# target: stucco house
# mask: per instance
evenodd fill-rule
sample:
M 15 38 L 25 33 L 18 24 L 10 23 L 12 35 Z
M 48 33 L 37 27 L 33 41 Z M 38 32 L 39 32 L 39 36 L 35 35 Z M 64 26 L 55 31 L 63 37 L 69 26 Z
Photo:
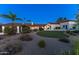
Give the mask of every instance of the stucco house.
M 47 24 L 25 24 L 25 25 L 30 27 L 31 30 L 37 29 L 38 31 L 39 28 L 43 28 L 44 30 L 44 26 Z
M 29 26 L 31 30 L 37 29 L 38 31 L 39 28 L 43 28 L 44 29 L 45 24 L 28 24 L 16 23 L 9 23 L 7 24 L 0 24 L 0 35 L 3 35 L 4 33 L 5 27 L 7 26 L 12 27 L 12 25 L 15 26 L 16 32 L 17 33 L 23 32 L 22 31 L 22 25 Z
M 77 30 L 77 27 L 74 25 L 78 24 L 74 21 L 64 21 L 66 22 L 61 22 L 60 25 L 61 29 L 64 30 Z
M 10 26 L 8 27 L 12 27 L 12 25 L 15 26 L 16 32 L 16 33 L 20 33 L 22 30 L 21 24 L 22 25 L 24 24 L 18 23 L 9 23 L 7 24 L 0 24 L 0 34 L 4 34 L 5 27 Z
M 60 24 L 58 23 L 49 23 L 45 26 L 44 30 L 51 31 L 55 30 L 56 27 L 60 27 Z M 56 30 L 57 30 L 57 29 L 56 28 Z
M 76 22 L 71 20 L 66 20 L 68 21 L 65 21 L 57 23 L 49 23 L 45 26 L 45 30 L 48 31 L 64 31 L 71 30 L 69 31 L 77 30 L 77 27 L 74 25 L 78 24 Z
M 48 24 L 28 24 L 16 23 L 12 24 L 14 23 L 2 24 L 0 24 L 0 35 L 3 35 L 4 34 L 4 30 L 6 26 L 12 27 L 12 25 L 14 25 L 16 29 L 16 33 L 18 33 L 22 32 L 22 26 L 21 25 L 29 26 L 31 30 L 37 29 L 38 30 L 40 28 L 42 28 L 46 31 L 64 31 L 71 30 L 69 31 L 77 30 L 77 27 L 74 25 L 78 24 L 74 21 L 70 20 L 61 22 L 55 23 L 53 23 L 49 22 Z

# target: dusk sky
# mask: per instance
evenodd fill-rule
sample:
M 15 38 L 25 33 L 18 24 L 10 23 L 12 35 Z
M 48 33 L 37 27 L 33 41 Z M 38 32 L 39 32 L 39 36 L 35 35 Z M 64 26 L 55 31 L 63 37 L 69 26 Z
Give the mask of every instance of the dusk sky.
M 0 3 L 0 14 L 8 14 L 9 11 L 11 11 L 17 15 L 17 17 L 24 18 L 26 18 L 26 20 L 25 20 L 21 21 L 15 21 L 18 22 L 22 23 L 20 22 L 25 23 L 27 22 L 25 21 L 27 20 L 31 20 L 35 23 L 40 23 L 43 24 L 41 23 L 45 24 L 49 22 L 55 22 L 56 21 L 58 17 L 65 17 L 69 19 L 70 20 L 74 20 L 75 19 L 75 15 L 77 11 L 78 7 L 78 5 L 74 4 L 67 4 L 69 5 L 65 4 L 5 4 L 1 5 Z M 0 23 L 10 23 L 11 21 L 9 19 L 3 18 L 0 17 Z

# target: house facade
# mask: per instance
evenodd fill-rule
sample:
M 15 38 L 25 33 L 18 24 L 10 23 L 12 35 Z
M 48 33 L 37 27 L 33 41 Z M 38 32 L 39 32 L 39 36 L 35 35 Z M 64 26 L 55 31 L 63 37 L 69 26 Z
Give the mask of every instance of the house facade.
M 4 33 L 5 27 L 7 26 L 12 27 L 12 25 L 14 25 L 16 29 L 16 33 L 18 33 L 22 32 L 22 25 L 29 26 L 31 30 L 37 29 L 38 30 L 40 29 L 38 28 L 43 28 L 45 32 L 46 31 L 67 31 L 67 30 L 71 31 L 79 29 L 74 25 L 78 24 L 74 21 L 65 21 L 63 22 L 55 23 L 41 24 L 25 24 L 19 23 L 11 24 L 13 23 L 4 24 L 0 24 L 0 35 L 3 35 Z
M 43 28 L 44 29 L 45 24 L 28 24 L 16 23 L 10 23 L 6 24 L 0 24 L 0 35 L 4 35 L 5 33 L 4 34 L 5 28 L 5 27 L 9 26 L 7 27 L 12 27 L 12 24 L 15 28 L 17 34 L 18 33 L 22 32 L 22 25 L 24 25 L 30 27 L 31 31 L 32 30 L 36 29 L 39 30 L 39 28 Z
M 15 26 L 16 32 L 17 33 L 23 32 L 22 31 L 22 26 L 21 25 L 23 24 L 19 23 L 13 23 L 15 24 L 11 23 L 7 23 L 9 24 L 0 24 L 0 35 L 6 34 L 4 33 L 5 31 L 5 27 L 7 27 L 7 26 L 11 28 L 13 24 L 14 28 Z
M 74 21 L 62 21 L 64 22 L 54 23 L 48 23 L 45 27 L 45 31 L 64 31 L 71 30 L 69 31 L 77 30 L 77 27 L 74 25 L 78 24 Z
M 66 21 L 68 22 L 64 22 L 60 23 L 60 26 L 62 30 L 77 30 L 77 27 L 74 25 L 78 24 L 74 21 Z
M 39 28 L 43 28 L 43 30 L 45 25 L 46 27 L 46 24 L 25 24 L 25 25 L 30 27 L 31 31 L 32 30 L 36 29 L 39 30 Z
M 56 27 L 60 27 L 60 24 L 58 23 L 49 23 L 45 26 L 44 30 L 49 31 L 57 30 Z

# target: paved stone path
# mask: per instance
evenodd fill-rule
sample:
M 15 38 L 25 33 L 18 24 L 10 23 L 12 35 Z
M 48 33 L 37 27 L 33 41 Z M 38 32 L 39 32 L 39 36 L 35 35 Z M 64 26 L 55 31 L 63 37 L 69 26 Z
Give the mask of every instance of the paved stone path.
M 16 54 L 21 55 L 46 55 L 51 54 L 49 55 L 56 54 L 62 54 L 62 52 L 66 50 L 70 50 L 72 46 L 71 43 L 65 43 L 58 41 L 58 39 L 57 38 L 53 38 L 43 37 L 37 35 L 36 32 L 33 32 L 28 34 L 34 39 L 31 41 L 22 41 L 23 50 L 20 52 Z M 0 46 L 3 46 L 1 44 L 5 42 L 5 46 L 6 44 L 7 43 L 11 44 L 15 42 L 20 42 L 15 39 L 17 39 L 22 35 L 20 34 L 21 35 L 16 35 L 8 37 L 5 38 L 5 40 L 1 40 L 0 42 Z M 39 48 L 38 43 L 40 40 L 45 40 L 46 44 L 46 47 L 44 48 Z M 70 36 L 69 39 L 71 40 L 78 39 L 79 36 Z M 8 41 L 10 42 L 7 42 Z
M 14 46 L 21 44 L 21 41 L 17 39 L 20 37 L 20 33 L 19 35 L 7 36 L 0 36 L 1 37 L 2 37 L 4 38 L 0 40 L 0 54 L 2 51 L 5 52 L 5 48 L 9 45 L 14 45 L 12 46 L 16 45 Z
M 22 42 L 23 48 L 22 52 L 17 53 L 19 54 L 28 55 L 41 55 L 54 54 L 62 54 L 62 52 L 66 50 L 70 50 L 71 48 L 71 44 L 69 43 L 64 43 L 57 40 L 59 39 L 55 38 L 51 38 L 38 36 L 35 32 L 28 34 L 34 39 L 31 41 L 26 41 Z M 45 40 L 46 44 L 46 47 L 44 48 L 39 48 L 38 43 L 40 40 Z

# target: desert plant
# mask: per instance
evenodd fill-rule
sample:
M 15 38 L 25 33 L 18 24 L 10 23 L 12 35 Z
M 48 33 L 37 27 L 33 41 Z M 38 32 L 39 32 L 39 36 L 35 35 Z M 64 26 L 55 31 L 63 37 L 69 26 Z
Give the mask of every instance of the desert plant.
M 22 25 L 22 33 L 27 33 L 31 32 L 30 27 L 28 26 Z
M 77 40 L 78 41 L 74 41 L 73 44 L 72 49 L 68 51 L 66 51 L 62 54 L 67 55 L 79 55 L 79 41 Z
M 74 29 L 76 29 L 76 26 L 71 27 Z
M 6 26 L 4 32 L 9 35 L 11 35 L 16 34 L 16 29 L 12 27 L 11 28 L 8 26 Z
M 21 41 L 32 41 L 32 40 L 31 36 L 27 35 L 28 34 L 23 34 L 20 38 Z
M 39 30 L 37 29 L 32 30 L 35 31 L 35 32 Z
M 67 29 L 66 33 L 70 33 L 69 29 L 68 31 Z
M 74 41 L 73 48 L 72 50 L 73 54 L 78 55 L 79 55 L 79 41 L 77 40 L 78 41 Z
M 65 32 L 71 35 L 76 36 L 76 33 L 73 31 L 67 31 Z
M 62 29 L 59 27 L 55 27 L 55 29 Z
M 64 38 L 66 38 L 71 37 L 67 34 L 66 33 Z
M 40 40 L 38 43 L 38 45 L 40 48 L 44 48 L 46 45 L 46 44 L 44 40 Z
M 41 31 L 45 30 L 44 29 L 40 27 L 39 30 Z
M 6 18 L 11 20 L 13 24 L 14 23 L 15 23 L 16 20 L 23 20 L 21 18 L 17 18 L 17 15 L 10 11 L 9 14 L 0 14 L 0 17 Z
M 69 39 L 64 38 L 60 38 L 59 41 L 67 43 L 71 42 L 69 40 Z
M 72 32 L 76 33 L 79 33 L 79 31 L 78 30 L 76 30 Z
M 6 54 L 12 55 L 10 54 L 15 54 L 20 51 L 22 50 L 22 46 L 20 45 L 15 45 L 17 46 L 13 45 L 7 45 L 9 46 L 5 47 L 5 51 L 9 53 Z

